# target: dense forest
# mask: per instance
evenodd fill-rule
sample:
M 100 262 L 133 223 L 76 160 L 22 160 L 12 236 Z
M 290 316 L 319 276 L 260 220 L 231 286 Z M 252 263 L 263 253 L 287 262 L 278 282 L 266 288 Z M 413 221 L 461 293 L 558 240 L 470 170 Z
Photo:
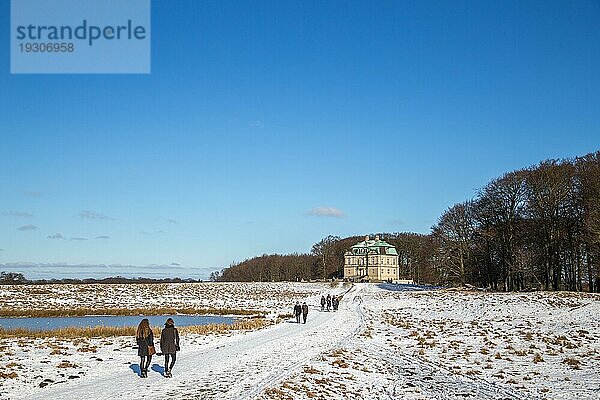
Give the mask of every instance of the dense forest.
M 491 181 L 472 198 L 449 208 L 440 217 L 429 235 L 409 233 L 383 233 L 384 239 L 397 247 L 400 257 L 400 276 L 417 282 L 440 285 L 471 285 L 501 291 L 542 290 L 600 291 L 600 151 L 580 157 L 563 160 L 548 160 L 528 168 L 507 173 Z M 362 239 L 363 235 L 345 238 L 330 235 L 314 245 L 309 254 L 264 255 L 238 263 L 213 274 L 210 279 L 218 281 L 271 281 L 341 278 L 344 253 L 349 247 Z

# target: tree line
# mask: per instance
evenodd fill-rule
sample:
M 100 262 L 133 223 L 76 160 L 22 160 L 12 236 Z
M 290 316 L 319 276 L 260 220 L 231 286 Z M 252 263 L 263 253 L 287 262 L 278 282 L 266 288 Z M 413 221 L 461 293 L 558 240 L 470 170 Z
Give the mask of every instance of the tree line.
M 128 278 L 117 276 L 98 279 L 93 278 L 81 279 L 70 278 L 56 279 L 47 279 L 33 280 L 27 279 L 23 273 L 16 272 L 2 271 L 0 274 L 0 285 L 36 285 L 59 284 L 146 284 L 169 283 L 192 283 L 203 282 L 201 280 L 174 278 L 155 279 L 139 277 L 137 278 Z
M 548 160 L 530 168 L 510 172 L 488 183 L 473 199 L 455 205 L 446 210 L 432 230 L 435 251 L 431 256 L 432 266 L 438 271 L 440 280 L 455 283 L 468 283 L 497 290 L 508 291 L 531 289 L 580 291 L 585 290 L 600 292 L 600 151 L 586 156 L 565 160 Z
M 510 172 L 489 182 L 474 198 L 452 206 L 441 215 L 429 234 L 403 233 L 383 233 L 385 240 L 397 248 L 399 255 L 400 277 L 420 283 L 439 285 L 472 285 L 499 291 L 541 290 L 600 291 L 600 151 L 580 157 L 561 160 L 547 160 L 531 167 Z M 264 255 L 233 264 L 229 267 L 212 275 L 211 281 L 273 281 L 341 278 L 345 251 L 364 237 L 358 236 L 344 238 L 329 236 L 314 244 L 309 254 Z

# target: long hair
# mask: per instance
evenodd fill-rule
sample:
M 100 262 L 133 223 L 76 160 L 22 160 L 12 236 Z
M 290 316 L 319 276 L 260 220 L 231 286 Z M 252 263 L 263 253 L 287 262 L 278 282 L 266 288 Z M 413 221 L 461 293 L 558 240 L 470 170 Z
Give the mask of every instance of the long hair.
M 140 338 L 144 338 L 149 336 L 151 331 L 149 323 L 149 320 L 145 317 L 139 324 L 137 328 L 136 337 Z

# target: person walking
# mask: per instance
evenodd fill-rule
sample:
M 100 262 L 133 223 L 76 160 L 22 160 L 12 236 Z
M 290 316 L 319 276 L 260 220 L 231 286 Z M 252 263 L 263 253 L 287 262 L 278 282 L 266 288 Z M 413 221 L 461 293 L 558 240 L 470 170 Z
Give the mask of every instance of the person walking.
M 331 296 L 332 295 L 328 294 L 326 299 L 327 307 L 327 311 L 330 311 L 331 307 Z
M 300 323 L 300 317 L 302 313 L 302 307 L 298 301 L 294 307 L 294 314 L 297 323 Z
M 164 372 L 165 377 L 172 378 L 172 370 L 176 360 L 176 352 L 180 350 L 179 343 L 180 342 L 177 328 L 175 328 L 173 318 L 168 318 L 162 331 L 160 341 L 161 351 L 165 357 Z M 170 365 L 169 363 L 169 359 L 171 359 Z
M 338 309 L 339 301 L 338 297 L 334 295 L 333 297 L 332 295 L 332 303 L 333 311 L 337 311 Z
M 321 312 L 323 312 L 325 307 L 326 301 L 325 297 L 323 294 L 320 301 L 321 307 Z
M 138 355 L 140 358 L 140 377 L 147 378 L 147 373 L 152 359 L 152 355 L 156 353 L 154 346 L 153 333 L 150 327 L 148 318 L 144 318 L 138 325 L 136 333 L 136 342 L 138 346 Z
M 302 309 L 303 323 L 305 324 L 307 319 L 308 311 L 308 307 L 306 303 L 307 302 L 303 302 Z

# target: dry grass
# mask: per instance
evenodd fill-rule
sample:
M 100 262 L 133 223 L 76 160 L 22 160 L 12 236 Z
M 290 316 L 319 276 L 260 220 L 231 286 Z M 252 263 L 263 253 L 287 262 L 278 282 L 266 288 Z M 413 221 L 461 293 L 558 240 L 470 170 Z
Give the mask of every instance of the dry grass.
M 76 350 L 79 352 L 84 353 L 88 352 L 92 353 L 96 353 L 97 351 L 97 347 L 95 346 L 87 345 L 83 345 Z
M 135 336 L 136 327 L 118 327 L 98 326 L 96 327 L 73 327 L 42 331 L 38 331 L 20 328 L 14 329 L 6 329 L 0 328 L 0 338 L 42 338 L 53 337 L 66 339 L 107 337 L 128 336 Z M 248 330 L 259 329 L 269 324 L 264 318 L 252 318 L 236 321 L 232 325 L 224 324 L 212 324 L 197 326 L 178 327 L 181 334 L 192 333 L 199 334 L 222 333 L 234 330 Z M 161 328 L 153 328 L 155 337 L 160 337 Z M 92 351 L 87 348 L 86 351 Z
M 220 308 L 154 308 L 150 309 L 144 308 L 104 308 L 100 309 L 88 308 L 62 309 L 35 309 L 21 310 L 4 308 L 0 308 L 0 317 L 28 317 L 32 318 L 57 317 L 107 316 L 142 316 L 165 315 L 175 315 L 179 314 L 192 315 L 264 315 L 263 312 L 255 310 Z
M 14 379 L 18 376 L 15 371 L 7 373 L 0 371 L 0 379 Z
M 251 330 L 260 329 L 270 324 L 265 318 L 254 318 L 244 320 L 236 321 L 232 324 L 213 324 L 197 326 L 190 326 L 178 328 L 182 334 L 191 333 L 204 335 L 212 333 L 223 333 L 234 330 Z
M 311 374 L 319 374 L 322 372 L 310 366 L 305 366 L 304 369 L 304 373 Z
M 68 368 L 75 368 L 79 367 L 75 364 L 67 360 L 63 360 L 62 362 L 57 365 L 57 368 L 65 369 Z
M 338 349 L 333 350 L 331 354 L 332 357 L 340 357 L 344 355 L 345 351 L 342 349 L 338 348 Z
M 580 369 L 580 365 L 581 363 L 580 361 L 573 357 L 568 357 L 564 359 L 563 362 L 568 365 L 573 369 Z
M 349 366 L 347 362 L 345 360 L 341 359 L 335 359 L 331 364 L 332 366 L 336 366 L 340 368 L 348 368 Z
M 266 396 L 267 396 L 271 399 L 282 400 L 293 400 L 293 397 L 287 394 L 283 391 L 281 389 L 275 388 L 266 388 L 264 392 Z
M 96 337 L 132 336 L 134 336 L 136 328 L 134 327 L 114 327 L 99 326 L 95 327 L 74 327 L 62 328 L 44 331 L 29 330 L 24 328 L 8 329 L 0 328 L 0 338 L 41 338 L 54 337 L 67 339 L 85 337 L 89 338 Z

